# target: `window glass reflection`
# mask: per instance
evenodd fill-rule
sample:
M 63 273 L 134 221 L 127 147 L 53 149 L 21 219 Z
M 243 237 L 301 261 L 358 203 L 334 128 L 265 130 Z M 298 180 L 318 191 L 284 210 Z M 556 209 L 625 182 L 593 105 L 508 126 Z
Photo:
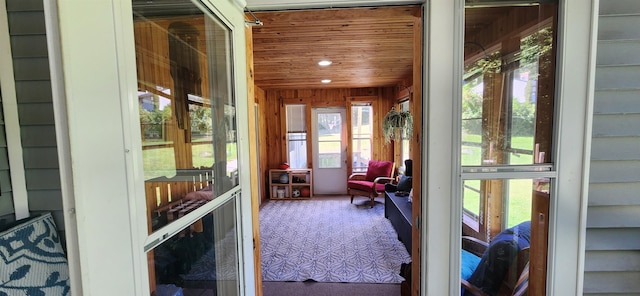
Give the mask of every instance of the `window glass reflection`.
M 238 271 L 239 267 L 237 238 L 236 229 L 235 200 L 231 200 L 193 223 L 177 234 L 161 244 L 148 253 L 152 289 L 153 295 L 182 295 L 186 296 L 213 295 L 239 295 Z
M 462 207 L 461 294 L 469 295 L 544 295 L 546 286 L 547 238 L 549 223 L 548 217 L 553 169 L 552 146 L 554 123 L 555 61 L 558 1 L 540 1 L 514 6 L 507 3 L 480 4 L 476 1 L 468 0 L 465 10 L 464 65 L 461 105 L 461 162 L 462 180 L 460 191 L 462 195 Z M 518 285 L 524 281 L 529 285 Z
M 198 207 L 230 190 L 238 184 L 238 151 L 236 135 L 236 106 L 231 85 L 231 66 L 230 31 L 225 25 L 210 15 L 204 13 L 190 1 L 171 1 L 158 4 L 147 1 L 133 0 L 134 24 L 138 86 L 138 101 L 139 107 L 149 233 L 181 218 Z
M 464 295 L 478 295 L 471 293 L 476 287 L 486 295 L 512 295 L 519 278 L 534 266 L 537 276 L 544 276 L 547 253 L 548 218 L 550 197 L 548 192 L 539 188 L 548 188 L 550 179 L 522 179 L 504 180 L 500 179 L 484 180 L 468 180 L 464 182 L 463 209 L 463 229 L 461 257 L 461 281 Z M 541 278 L 536 278 L 533 282 L 539 285 Z M 531 262 L 530 258 L 536 258 L 536 262 Z
M 553 14 L 537 6 L 493 8 L 508 15 L 519 15 L 530 20 L 528 25 L 522 20 L 522 27 L 505 29 L 514 31 L 501 38 L 491 39 L 492 23 L 485 28 L 467 27 L 465 31 L 464 55 L 465 61 L 462 107 L 462 145 L 461 153 L 462 165 L 468 166 L 487 165 L 527 165 L 550 162 L 550 151 L 552 143 L 553 115 L 554 98 L 553 93 L 555 64 L 554 53 L 555 49 L 553 23 Z M 491 8 L 466 8 L 468 22 L 478 22 L 482 16 L 482 10 L 490 10 Z

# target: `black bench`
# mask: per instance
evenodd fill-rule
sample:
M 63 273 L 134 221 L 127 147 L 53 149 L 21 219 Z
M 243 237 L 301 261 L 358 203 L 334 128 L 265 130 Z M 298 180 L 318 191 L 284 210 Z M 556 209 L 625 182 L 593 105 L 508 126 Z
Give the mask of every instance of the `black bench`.
M 408 202 L 408 196 L 397 196 L 392 192 L 387 191 L 385 194 L 385 217 L 388 218 L 396 231 L 399 239 L 404 245 L 407 250 L 411 255 L 412 235 L 412 203 Z

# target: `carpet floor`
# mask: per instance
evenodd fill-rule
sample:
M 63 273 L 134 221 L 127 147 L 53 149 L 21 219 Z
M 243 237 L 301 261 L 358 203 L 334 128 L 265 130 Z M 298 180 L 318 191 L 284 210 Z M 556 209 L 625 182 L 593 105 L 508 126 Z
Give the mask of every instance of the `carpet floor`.
M 271 201 L 263 205 L 260 211 L 260 233 L 263 280 L 279 282 L 302 282 L 310 280 L 318 282 L 377 283 L 399 283 L 405 280 L 399 274 L 401 264 L 410 262 L 410 256 L 402 244 L 397 238 L 397 234 L 388 220 L 384 216 L 384 204 L 378 203 L 371 209 L 368 202 L 351 204 L 348 199 L 329 199 L 316 198 L 309 200 L 279 201 Z

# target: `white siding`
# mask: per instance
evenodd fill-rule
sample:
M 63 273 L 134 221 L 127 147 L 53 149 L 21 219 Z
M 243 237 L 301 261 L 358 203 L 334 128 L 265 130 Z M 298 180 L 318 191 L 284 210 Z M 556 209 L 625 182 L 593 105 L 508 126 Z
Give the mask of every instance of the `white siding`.
M 640 128 L 640 55 L 640 0 L 600 0 L 600 9 L 592 143 L 591 166 L 585 259 L 584 294 L 591 295 L 640 295 Z

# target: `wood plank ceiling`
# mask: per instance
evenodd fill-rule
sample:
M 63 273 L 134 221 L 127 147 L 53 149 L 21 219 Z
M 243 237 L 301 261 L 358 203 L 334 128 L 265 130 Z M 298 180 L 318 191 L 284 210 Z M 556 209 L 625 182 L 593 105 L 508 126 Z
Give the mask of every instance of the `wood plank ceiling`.
M 287 89 L 346 88 L 392 86 L 411 76 L 413 67 L 413 27 L 420 10 L 420 6 L 390 6 L 392 7 L 325 9 L 267 12 L 254 12 L 255 16 L 265 25 L 253 27 L 254 67 L 255 84 L 264 89 Z M 322 67 L 318 65 L 319 60 L 329 59 L 333 62 L 330 66 Z M 321 79 L 330 79 L 331 83 L 325 84 L 321 83 Z M 253 18 L 247 13 L 248 20 Z

